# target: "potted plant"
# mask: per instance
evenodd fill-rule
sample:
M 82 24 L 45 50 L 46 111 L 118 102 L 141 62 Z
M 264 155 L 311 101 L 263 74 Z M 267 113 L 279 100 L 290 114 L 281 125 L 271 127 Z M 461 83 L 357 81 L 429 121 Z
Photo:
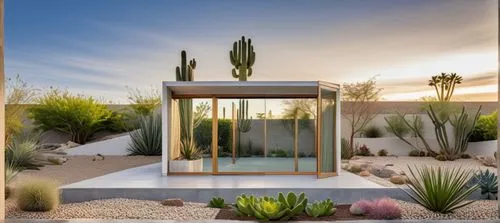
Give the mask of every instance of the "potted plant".
M 180 151 L 180 156 L 169 162 L 169 168 L 170 172 L 203 172 L 203 166 L 202 151 L 198 147 L 194 141 L 195 140 L 186 140 L 181 140 Z

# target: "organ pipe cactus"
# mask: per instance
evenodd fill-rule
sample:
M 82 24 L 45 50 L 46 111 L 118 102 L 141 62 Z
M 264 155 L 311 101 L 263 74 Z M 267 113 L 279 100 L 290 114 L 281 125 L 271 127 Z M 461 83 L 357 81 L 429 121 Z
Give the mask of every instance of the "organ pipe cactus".
M 191 141 L 193 138 L 193 110 L 192 99 L 180 99 L 179 102 L 180 124 L 181 132 L 181 141 L 186 140 Z M 187 63 L 186 55 L 186 51 L 181 51 L 181 67 L 176 67 L 176 81 L 193 81 L 194 79 L 193 71 L 196 67 L 196 63 L 195 59 L 193 59 Z
M 233 46 L 233 50 L 230 50 L 229 54 L 231 63 L 235 68 L 232 69 L 232 76 L 239 79 L 239 81 L 247 81 L 247 78 L 252 75 L 252 67 L 255 61 L 255 53 L 253 49 L 253 45 L 251 43 L 251 39 L 249 38 L 247 43 L 243 35 L 240 41 L 234 42 Z
M 251 121 L 248 117 L 248 101 L 246 100 L 240 100 L 239 103 L 239 108 L 237 114 L 238 126 L 238 130 L 241 132 L 245 133 L 251 130 Z
M 474 127 L 479 117 L 481 108 L 480 106 L 475 115 L 471 117 L 469 115 L 465 110 L 465 107 L 463 107 L 459 115 L 455 114 L 454 113 L 451 120 L 449 115 L 440 115 L 436 113 L 434 108 L 429 104 L 429 110 L 427 110 L 427 114 L 434 124 L 436 137 L 441 150 L 440 149 L 440 153 L 448 160 L 454 160 L 460 158 L 460 155 L 466 151 L 468 144 L 469 139 L 472 133 Z M 448 134 L 446 129 L 446 125 L 449 121 L 454 128 L 454 144 L 452 147 L 448 138 Z

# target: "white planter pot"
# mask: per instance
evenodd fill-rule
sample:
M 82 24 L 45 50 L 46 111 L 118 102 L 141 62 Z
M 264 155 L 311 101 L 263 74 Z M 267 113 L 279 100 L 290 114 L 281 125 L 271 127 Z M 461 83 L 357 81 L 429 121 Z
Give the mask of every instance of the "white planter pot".
M 170 160 L 169 163 L 169 171 L 172 172 L 203 172 L 203 159 L 199 159 L 197 160 Z

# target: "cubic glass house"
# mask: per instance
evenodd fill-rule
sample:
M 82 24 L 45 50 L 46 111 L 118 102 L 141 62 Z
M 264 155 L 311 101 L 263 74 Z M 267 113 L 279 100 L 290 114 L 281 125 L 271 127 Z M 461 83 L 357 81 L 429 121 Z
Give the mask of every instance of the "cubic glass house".
M 340 168 L 340 85 L 319 81 L 184 81 L 164 81 L 162 89 L 162 150 L 162 175 L 316 175 L 320 178 L 336 176 Z M 181 144 L 183 134 L 191 135 L 192 140 L 203 154 L 186 160 L 181 150 L 186 149 Z M 183 127 L 181 123 L 193 123 L 191 130 Z

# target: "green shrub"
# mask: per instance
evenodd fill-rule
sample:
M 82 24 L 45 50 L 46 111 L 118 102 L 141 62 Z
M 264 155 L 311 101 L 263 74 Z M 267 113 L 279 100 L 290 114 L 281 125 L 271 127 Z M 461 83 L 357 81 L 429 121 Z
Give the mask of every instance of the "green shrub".
M 448 213 L 472 203 L 474 201 L 465 201 L 474 191 L 478 189 L 478 185 L 468 186 L 468 184 L 473 176 L 473 171 L 468 169 L 456 168 L 431 167 L 417 168 L 413 169 L 408 166 L 410 174 L 408 179 L 410 183 L 408 185 L 412 193 L 405 191 L 412 199 L 430 211 L 442 213 Z
M 329 199 L 322 201 L 317 201 L 313 203 L 311 203 L 307 205 L 305 211 L 307 215 L 315 218 L 333 215 L 336 211 L 336 209 L 334 203 Z
M 16 187 L 16 196 L 17 204 L 20 209 L 24 211 L 49 211 L 57 208 L 59 204 L 60 199 L 59 194 L 58 184 L 52 180 L 39 178 L 35 178 L 23 182 L 20 186 Z
M 469 140 L 471 142 L 494 140 L 498 139 L 497 138 L 497 133 L 498 119 L 497 121 L 498 112 L 493 112 L 492 114 L 486 115 L 481 115 L 478 120 L 475 126 L 474 127 L 472 134 Z
M 66 91 L 52 90 L 38 99 L 38 105 L 34 106 L 29 109 L 29 117 L 34 120 L 34 125 L 45 131 L 50 130 L 54 130 L 66 133 L 70 135 L 72 141 L 83 145 L 95 132 L 106 128 L 106 124 L 113 115 L 106 105 L 101 104 L 93 98 L 80 95 L 73 95 Z
M 272 157 L 288 157 L 288 153 L 284 150 L 280 149 L 274 149 L 276 150 L 272 150 L 269 152 L 269 156 Z
M 213 197 L 208 204 L 208 207 L 215 208 L 223 208 L 227 205 L 225 205 L 225 201 L 224 198 L 220 197 Z
M 200 148 L 207 150 L 211 148 L 212 138 L 211 131 L 212 133 L 212 119 L 203 119 L 198 126 L 195 127 L 193 132 L 195 141 Z M 218 141 L 219 151 L 226 152 L 231 152 L 232 141 L 231 132 L 231 120 L 223 119 L 218 119 Z
M 143 116 L 149 116 L 154 114 L 154 113 L 159 107 L 161 103 L 161 99 L 159 91 L 156 89 L 152 88 L 150 92 L 144 92 L 139 89 L 134 89 L 127 87 L 128 93 L 128 98 L 130 103 L 130 107 L 134 112 L 134 113 L 140 117 Z
M 378 138 L 383 137 L 383 130 L 378 127 L 374 125 L 373 125 L 366 127 L 363 131 L 365 137 L 368 138 Z
M 35 159 L 37 152 L 36 150 L 37 146 L 37 142 L 35 139 L 25 138 L 20 137 L 18 138 L 14 138 L 7 146 L 5 153 L 5 159 L 6 165 L 13 169 L 17 170 L 32 169 L 38 169 L 43 166 Z
M 377 154 L 379 156 L 387 156 L 388 154 L 387 150 L 383 149 L 382 149 L 378 151 Z
M 162 134 L 161 119 L 160 115 L 152 115 L 145 117 L 141 118 L 139 125 L 139 129 L 130 132 L 131 143 L 130 143 L 128 148 L 129 155 L 137 155 L 156 156 L 162 154 Z
M 392 115 L 386 118 L 385 118 L 387 125 L 385 128 L 387 132 L 393 133 L 393 134 L 397 136 L 404 137 L 408 135 L 411 131 L 411 130 L 405 122 L 404 118 L 399 115 Z

